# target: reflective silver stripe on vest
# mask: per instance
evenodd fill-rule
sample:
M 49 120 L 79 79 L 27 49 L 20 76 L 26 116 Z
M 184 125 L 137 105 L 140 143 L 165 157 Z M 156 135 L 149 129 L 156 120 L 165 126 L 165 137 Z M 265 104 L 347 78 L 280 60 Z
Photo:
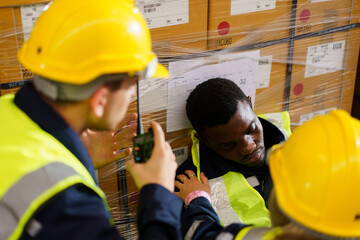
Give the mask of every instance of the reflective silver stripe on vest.
M 186 234 L 186 237 L 185 235 L 184 240 L 191 240 L 195 232 L 199 226 L 203 221 L 202 220 L 198 220 L 194 222 L 193 222 L 191 226 Z
M 252 229 L 248 231 L 246 235 L 241 239 L 243 240 L 247 240 L 262 239 L 263 236 L 268 233 L 270 229 L 268 228 L 252 228 Z
M 74 169 L 69 166 L 59 162 L 54 162 L 24 176 L 9 189 L 0 200 L 0 239 L 8 239 L 17 227 L 19 221 L 30 205 L 33 201 L 47 190 L 68 177 L 79 174 Z
M 233 209 L 231 205 L 229 197 L 227 193 L 226 188 L 224 181 L 222 177 L 216 177 L 218 178 L 211 179 L 208 181 L 211 189 L 211 203 L 213 208 L 217 214 L 222 223 L 225 227 L 233 223 L 242 223 L 242 221 Z
M 246 178 L 246 179 L 250 186 L 254 188 L 255 187 L 260 185 L 260 183 L 256 177 L 254 176 L 253 176 Z
M 222 177 L 218 177 L 208 181 L 211 189 L 211 202 L 214 209 L 217 214 L 225 227 L 233 223 L 243 223 L 242 221 L 233 209 L 231 205 L 230 200 L 227 193 L 225 184 Z M 246 179 L 250 186 L 255 187 L 261 184 L 255 176 L 251 176 Z
M 234 239 L 234 235 L 228 232 L 223 232 L 217 236 L 215 240 L 232 240 Z

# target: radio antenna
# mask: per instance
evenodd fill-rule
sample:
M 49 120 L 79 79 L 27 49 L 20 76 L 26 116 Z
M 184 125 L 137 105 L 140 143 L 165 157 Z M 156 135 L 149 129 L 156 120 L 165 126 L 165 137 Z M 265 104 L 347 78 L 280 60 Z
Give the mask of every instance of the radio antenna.
M 141 115 L 140 106 L 140 94 L 139 79 L 137 82 L 137 112 L 138 116 L 137 121 L 137 133 L 138 135 L 143 134 L 143 128 Z

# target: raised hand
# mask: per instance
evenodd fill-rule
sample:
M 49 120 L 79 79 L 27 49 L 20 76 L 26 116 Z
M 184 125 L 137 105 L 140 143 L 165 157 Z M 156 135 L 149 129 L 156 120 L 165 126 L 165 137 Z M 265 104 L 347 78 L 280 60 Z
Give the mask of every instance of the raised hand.
M 103 167 L 108 164 L 120 159 L 128 157 L 132 152 L 131 148 L 132 140 L 136 133 L 137 123 L 136 125 L 137 114 L 133 113 L 131 114 L 127 114 L 124 118 L 118 125 L 115 131 L 93 131 L 89 129 L 82 132 L 80 136 L 86 147 L 92 159 L 94 165 L 96 169 Z

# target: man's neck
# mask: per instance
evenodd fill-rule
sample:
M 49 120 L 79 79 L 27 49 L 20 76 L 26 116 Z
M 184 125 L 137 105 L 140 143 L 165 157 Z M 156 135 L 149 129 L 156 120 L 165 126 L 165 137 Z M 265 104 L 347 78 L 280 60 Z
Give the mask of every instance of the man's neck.
M 54 101 L 43 95 L 41 95 L 41 97 L 46 103 L 52 107 L 55 112 L 61 116 L 68 125 L 72 127 L 77 134 L 79 134 L 86 128 L 85 125 L 87 117 L 89 112 L 85 101 L 80 102 L 76 103 L 64 102 L 58 102 Z

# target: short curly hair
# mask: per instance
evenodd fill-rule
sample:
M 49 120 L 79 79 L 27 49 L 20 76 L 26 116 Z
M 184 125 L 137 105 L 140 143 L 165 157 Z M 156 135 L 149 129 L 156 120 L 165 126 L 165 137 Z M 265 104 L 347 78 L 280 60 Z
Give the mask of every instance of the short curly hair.
M 192 125 L 198 134 L 202 135 L 203 131 L 206 127 L 211 127 L 224 124 L 230 121 L 230 120 L 238 110 L 238 102 L 243 101 L 249 103 L 248 99 L 241 89 L 232 81 L 224 78 L 212 78 L 198 85 L 190 94 L 186 103 L 186 114 Z

